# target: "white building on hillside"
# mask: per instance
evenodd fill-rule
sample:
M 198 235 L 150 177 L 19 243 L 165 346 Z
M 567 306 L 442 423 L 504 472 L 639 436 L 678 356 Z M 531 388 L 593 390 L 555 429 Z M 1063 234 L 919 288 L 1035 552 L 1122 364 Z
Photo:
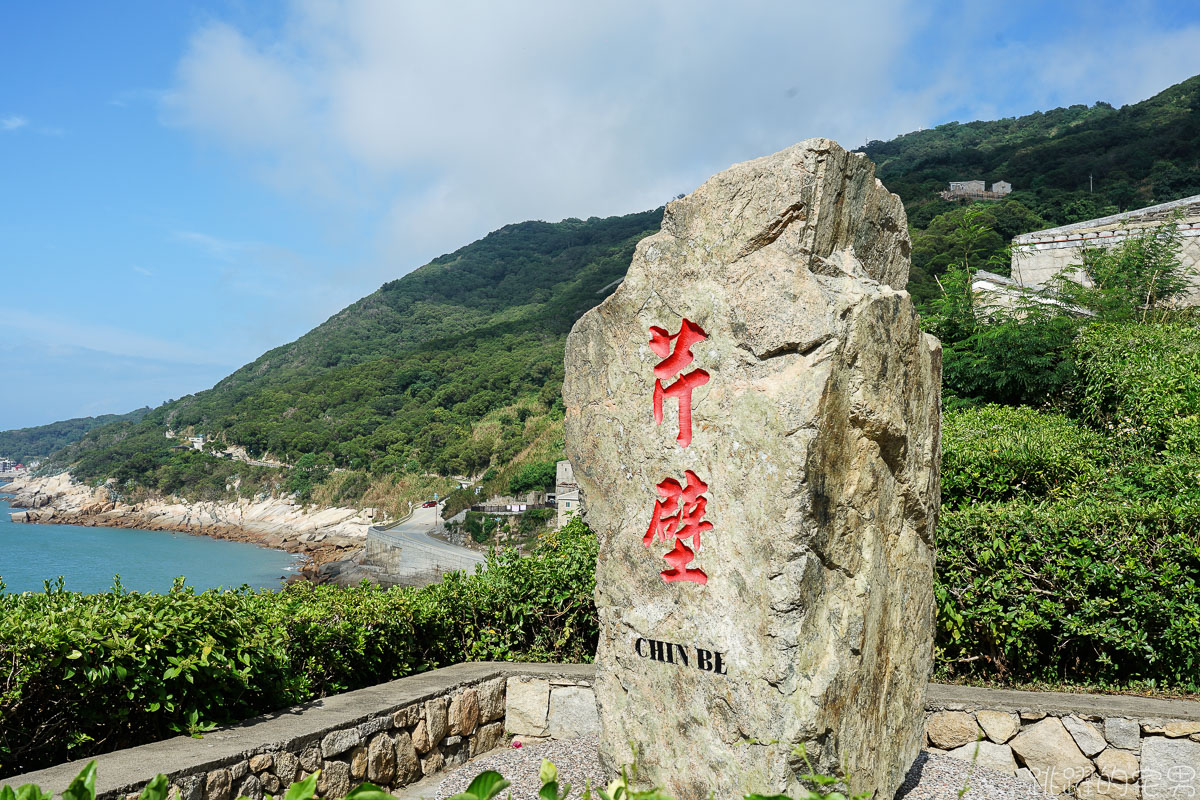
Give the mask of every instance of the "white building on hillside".
M 575 481 L 572 465 L 568 460 L 557 461 L 556 470 L 556 491 L 557 527 L 561 528 L 565 525 L 571 516 L 581 513 L 581 500 L 578 486 Z

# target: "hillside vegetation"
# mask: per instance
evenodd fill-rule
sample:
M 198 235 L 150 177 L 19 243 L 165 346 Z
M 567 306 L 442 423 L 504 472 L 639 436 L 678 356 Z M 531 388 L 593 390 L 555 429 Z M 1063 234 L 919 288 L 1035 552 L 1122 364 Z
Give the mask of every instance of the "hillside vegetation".
M 150 412 L 150 407 L 145 407 L 123 415 L 109 414 L 92 417 L 75 418 L 40 426 L 0 431 L 0 457 L 12 459 L 20 463 L 45 459 L 53 453 L 82 439 L 85 434 L 98 427 L 111 423 L 123 421 L 133 423 L 138 422 Z
M 561 399 L 563 344 L 573 322 L 610 292 L 627 269 L 635 243 L 658 228 L 661 210 L 612 218 L 512 224 L 383 286 L 289 345 L 272 350 L 208 390 L 161 406 L 140 421 L 107 426 L 56 455 L 54 462 L 87 481 L 115 477 L 124 489 L 207 497 L 224 494 L 237 476 L 243 494 L 292 488 L 306 497 L 319 484 L 322 499 L 344 503 L 362 502 L 399 510 L 402 503 L 452 484 L 413 480 L 422 475 L 481 475 L 491 468 L 498 488 L 520 464 L 531 459 L 555 460 L 561 452 Z M 253 456 L 269 454 L 297 467 L 290 471 L 254 468 L 201 453 L 174 452 L 163 431 L 199 432 L 221 443 L 241 445 Z
M 89 481 L 113 477 L 126 493 L 173 493 L 192 498 L 288 490 L 325 503 L 373 505 L 395 512 L 424 495 L 453 489 L 452 475 L 483 477 L 486 491 L 505 494 L 527 469 L 544 475 L 562 452 L 561 404 L 562 348 L 569 326 L 622 278 L 637 240 L 659 228 L 661 209 L 621 217 L 512 224 L 381 287 L 297 340 L 263 355 L 209 390 L 161 406 L 140 422 L 124 421 L 99 428 L 54 456 L 51 463 Z M 913 266 L 909 287 L 926 315 L 932 314 L 953 268 L 1008 270 L 1007 242 L 1019 233 L 1200 191 L 1200 117 L 1196 109 L 1200 78 L 1193 78 L 1140 103 L 1117 109 L 1102 103 L 995 121 L 949 124 L 865 146 L 883 181 L 906 202 L 913 239 Z M 996 398 L 1005 402 L 1040 402 L 1066 385 L 1070 365 L 1050 356 L 1065 349 L 1075 328 L 1061 319 L 1037 330 L 1040 341 L 1018 336 L 995 348 L 1021 347 L 1021 358 L 1040 359 L 1059 370 L 1037 369 L 1027 376 L 1003 369 L 962 371 L 969 359 L 954 360 L 954 336 L 948 338 L 947 376 L 1006 387 Z M 205 454 L 171 451 L 164 429 L 205 434 L 221 445 L 241 445 L 253 456 L 269 454 L 294 468 L 251 467 Z M 1010 180 L 1018 189 L 1003 202 L 960 205 L 936 197 L 950 179 Z M 1087 192 L 1087 175 L 1095 177 L 1095 193 Z

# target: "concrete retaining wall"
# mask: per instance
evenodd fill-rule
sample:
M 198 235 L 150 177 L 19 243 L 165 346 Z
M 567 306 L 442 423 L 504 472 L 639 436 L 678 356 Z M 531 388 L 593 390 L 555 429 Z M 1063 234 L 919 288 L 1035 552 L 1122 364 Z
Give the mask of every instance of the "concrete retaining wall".
M 517 738 L 529 742 L 598 733 L 592 665 L 540 665 L 483 662 L 455 666 L 324 699 L 206 734 L 202 740 L 181 737 L 98 757 L 97 795 L 103 800 L 135 794 L 158 772 L 169 775 L 176 800 L 228 800 L 243 795 L 258 799 L 322 768 L 320 794 L 336 799 L 365 779 L 395 791 Z M 1041 784 L 1051 792 L 1088 800 L 1190 800 L 1200 795 L 1200 703 L 1191 701 L 985 689 L 932 684 L 927 699 L 927 747 Z M 60 793 L 87 762 L 80 761 L 3 780 L 12 787 L 31 782 Z

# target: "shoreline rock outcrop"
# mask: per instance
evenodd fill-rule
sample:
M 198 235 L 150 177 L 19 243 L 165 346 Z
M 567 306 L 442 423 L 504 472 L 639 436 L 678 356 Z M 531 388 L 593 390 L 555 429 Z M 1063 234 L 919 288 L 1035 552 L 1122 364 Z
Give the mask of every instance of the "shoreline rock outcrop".
M 189 504 L 172 499 L 153 500 L 130 504 L 119 501 L 106 487 L 88 487 L 73 480 L 68 472 L 56 476 L 20 478 L 0 488 L 0 493 L 11 495 L 8 502 L 14 510 L 9 516 L 13 523 L 69 524 L 91 527 L 110 527 L 179 532 L 226 540 L 245 542 L 306 556 L 307 561 L 298 574 L 300 579 L 323 582 L 321 566 L 348 558 L 362 549 L 368 528 L 376 521 L 374 511 L 349 508 L 310 509 L 289 498 L 243 499 L 227 502 L 202 502 Z

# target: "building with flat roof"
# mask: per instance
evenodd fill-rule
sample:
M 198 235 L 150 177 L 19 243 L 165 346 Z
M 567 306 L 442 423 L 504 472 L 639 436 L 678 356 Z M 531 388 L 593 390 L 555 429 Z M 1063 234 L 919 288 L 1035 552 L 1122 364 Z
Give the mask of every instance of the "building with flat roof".
M 1080 263 L 1079 249 L 1086 247 L 1110 247 L 1165 224 L 1176 224 L 1183 244 L 1180 256 L 1183 267 L 1191 276 L 1192 289 L 1183 302 L 1187 305 L 1200 305 L 1200 194 L 1178 200 L 1095 219 L 1019 235 L 1012 240 L 1011 276 L 1021 287 L 1044 288 L 1053 277 L 1069 267 Z

